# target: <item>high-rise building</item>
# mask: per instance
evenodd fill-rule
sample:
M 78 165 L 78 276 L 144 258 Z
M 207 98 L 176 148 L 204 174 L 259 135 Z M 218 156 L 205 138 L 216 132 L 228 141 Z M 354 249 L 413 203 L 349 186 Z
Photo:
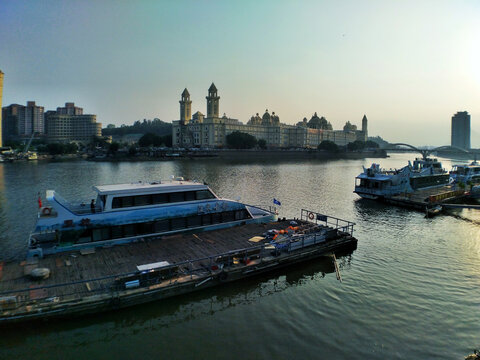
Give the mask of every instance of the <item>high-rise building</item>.
M 3 108 L 2 111 L 3 120 L 2 129 L 4 134 L 4 138 L 15 136 L 26 137 L 30 136 L 34 133 L 37 135 L 41 135 L 45 134 L 44 107 L 36 105 L 34 101 L 28 101 L 26 106 L 23 105 L 13 104 Z
M 43 135 L 45 132 L 44 115 L 44 107 L 35 105 L 35 101 L 28 101 L 26 106 L 18 106 L 17 128 L 17 132 L 18 136 L 29 136 L 33 133 L 40 135 Z
M 3 86 L 3 78 L 4 74 L 0 69 L 0 109 L 2 109 L 2 104 Z M 3 126 L 2 115 L 3 111 L 1 112 L 0 113 L 0 147 L 4 146 L 3 145 L 2 136 L 2 130 Z
M 8 139 L 15 138 L 18 134 L 18 124 L 19 114 L 24 114 L 24 110 L 25 106 L 17 104 L 12 104 L 2 108 L 2 130 L 4 142 Z
M 471 149 L 471 137 L 470 116 L 466 110 L 462 112 L 458 112 L 452 117 L 451 134 L 451 146 L 467 150 Z

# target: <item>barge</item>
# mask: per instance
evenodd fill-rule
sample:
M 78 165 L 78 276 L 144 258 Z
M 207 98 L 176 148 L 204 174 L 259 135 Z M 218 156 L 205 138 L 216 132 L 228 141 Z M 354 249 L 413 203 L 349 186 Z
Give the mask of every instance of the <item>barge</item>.
M 162 232 L 145 233 L 144 219 L 136 218 L 135 226 L 137 233 L 117 239 L 96 239 L 94 235 L 98 223 L 92 220 L 82 225 L 91 229 L 89 241 L 78 235 L 80 231 L 66 233 L 72 237 L 66 244 L 62 243 L 63 234 L 59 234 L 59 228 L 44 229 L 46 236 L 41 239 L 42 231 L 37 228 L 30 238 L 27 258 L 20 262 L 0 262 L 0 325 L 25 321 L 75 316 L 122 308 L 187 293 L 238 280 L 340 251 L 356 249 L 357 240 L 353 237 L 354 223 L 308 210 L 301 210 L 300 217 L 292 219 L 278 219 L 275 211 L 229 201 L 236 210 L 211 205 L 215 212 L 209 214 L 207 222 L 190 226 L 187 218 L 184 228 L 172 228 L 172 224 L 182 215 L 177 211 L 174 216 L 168 219 L 169 227 Z M 226 221 L 211 224 L 216 212 L 242 211 L 242 219 L 235 220 L 235 213 L 225 215 Z M 161 187 L 162 191 L 186 191 L 184 184 L 176 183 Z M 133 226 L 118 223 L 110 224 L 101 222 L 106 237 L 114 233 L 112 226 Z M 157 209 L 156 217 L 165 223 L 165 215 L 173 212 Z M 206 206 L 185 198 L 183 202 L 202 206 L 202 213 L 194 216 L 204 216 Z M 228 200 L 219 199 L 216 195 L 208 201 L 223 203 Z M 108 194 L 99 194 L 106 196 L 103 209 L 108 210 Z M 89 215 L 92 219 L 99 209 L 90 209 Z M 155 220 L 151 216 L 148 222 L 154 222 L 150 229 L 155 229 Z M 153 212 L 157 205 L 142 205 L 150 208 Z M 68 221 L 67 229 L 77 226 Z M 133 218 L 123 216 L 122 221 Z M 38 240 L 32 245 L 32 237 Z M 61 225 L 66 220 L 61 217 Z M 189 182 L 186 186 L 195 186 Z M 175 202 L 173 206 L 181 205 Z

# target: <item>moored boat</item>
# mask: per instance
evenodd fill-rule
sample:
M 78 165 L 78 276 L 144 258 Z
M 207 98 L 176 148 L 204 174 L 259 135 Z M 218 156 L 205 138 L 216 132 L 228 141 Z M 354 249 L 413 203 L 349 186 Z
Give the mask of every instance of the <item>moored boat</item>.
M 46 254 L 57 253 L 79 249 L 128 243 L 148 238 L 174 234 L 189 231 L 199 232 L 231 227 L 242 224 L 271 222 L 278 220 L 275 212 L 244 204 L 237 201 L 219 198 L 206 184 L 179 179 L 166 182 L 139 183 L 98 186 L 92 187 L 98 197 L 89 204 L 73 204 L 66 201 L 53 190 L 47 190 L 47 205 L 40 208 L 36 225 L 28 243 L 28 257 L 42 257 Z
M 370 168 L 364 168 L 362 173 L 356 177 L 355 188 L 354 192 L 363 198 L 372 199 L 381 199 L 403 193 L 411 193 L 419 189 L 444 186 L 448 184 L 449 180 L 449 175 L 442 167 L 441 163 L 435 159 L 425 158 L 427 159 L 421 159 L 416 158 L 412 165 L 409 161 L 408 165 L 400 169 L 381 169 L 379 164 L 372 164 Z
M 459 183 L 467 184 L 471 183 L 472 184 L 476 184 L 480 183 L 480 164 L 475 161 L 469 164 L 460 164 L 454 165 L 450 172 L 450 176 L 454 182 Z

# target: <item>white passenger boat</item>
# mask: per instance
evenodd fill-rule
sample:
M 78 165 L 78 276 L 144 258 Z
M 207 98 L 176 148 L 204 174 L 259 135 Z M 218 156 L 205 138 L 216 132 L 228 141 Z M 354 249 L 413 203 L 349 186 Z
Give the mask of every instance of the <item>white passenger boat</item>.
M 47 190 L 48 206 L 41 207 L 34 231 L 30 236 L 28 244 L 28 257 L 38 256 L 84 248 L 121 244 L 164 235 L 192 231 L 199 232 L 231 227 L 251 223 L 265 223 L 276 221 L 278 217 L 275 212 L 244 204 L 237 201 L 219 198 L 207 185 L 197 182 L 185 181 L 180 178 L 175 181 L 94 186 L 93 190 L 97 193 L 96 201 L 88 205 L 82 204 L 74 205 L 69 203 L 52 190 Z
M 380 199 L 402 193 L 411 193 L 418 189 L 448 185 L 449 179 L 449 174 L 442 167 L 441 163 L 435 159 L 420 159 L 416 158 L 412 166 L 409 160 L 408 165 L 400 169 L 391 169 L 389 170 L 381 169 L 379 164 L 372 164 L 370 168 L 363 168 L 363 172 L 356 177 L 355 190 L 353 191 L 363 198 L 374 199 Z
M 455 182 L 460 183 L 467 184 L 469 183 L 476 184 L 480 183 L 480 164 L 475 161 L 470 164 L 454 165 L 450 172 L 450 176 Z

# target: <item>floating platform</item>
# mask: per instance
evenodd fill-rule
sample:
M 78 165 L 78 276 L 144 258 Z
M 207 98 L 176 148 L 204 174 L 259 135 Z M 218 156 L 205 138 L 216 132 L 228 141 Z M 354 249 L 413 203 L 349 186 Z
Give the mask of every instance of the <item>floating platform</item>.
M 0 262 L 0 325 L 29 320 L 74 316 L 121 308 L 178 295 L 218 285 L 294 264 L 338 251 L 356 249 L 357 240 L 353 236 L 354 223 L 302 209 L 300 219 L 286 220 L 264 224 L 248 224 L 226 229 L 197 233 L 186 233 L 105 248 L 94 248 L 52 255 L 20 262 Z M 37 270 L 36 278 L 31 277 L 33 269 Z
M 428 208 L 433 208 L 444 203 L 459 202 L 465 200 L 465 191 L 454 186 L 450 185 L 445 185 L 447 186 L 419 189 L 411 193 L 404 193 L 392 196 L 386 197 L 383 200 L 388 203 L 393 205 L 425 211 Z

